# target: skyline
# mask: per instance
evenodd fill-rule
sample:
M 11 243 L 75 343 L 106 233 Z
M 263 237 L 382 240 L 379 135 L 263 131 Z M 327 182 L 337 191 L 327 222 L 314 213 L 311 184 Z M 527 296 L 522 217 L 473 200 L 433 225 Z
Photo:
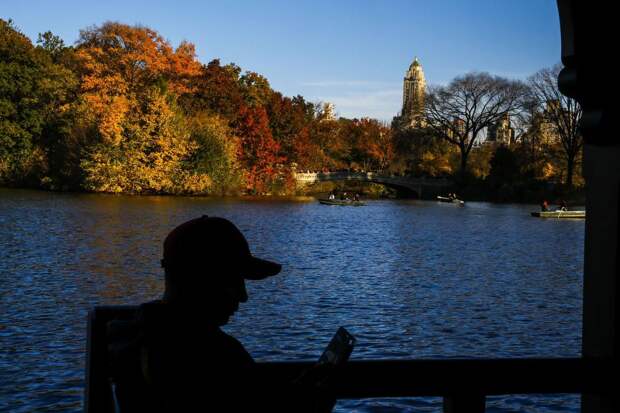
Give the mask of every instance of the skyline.
M 445 84 L 458 75 L 473 71 L 480 71 L 523 80 L 538 70 L 556 64 L 560 59 L 560 43 L 559 24 L 555 2 L 526 1 L 497 4 L 488 0 L 476 2 L 475 8 L 463 1 L 448 1 L 430 4 L 416 1 L 395 1 L 388 4 L 370 1 L 330 3 L 324 2 L 304 2 L 293 6 L 280 0 L 256 3 L 246 1 L 224 4 L 203 4 L 197 1 L 187 1 L 180 7 L 167 2 L 134 2 L 128 4 L 115 0 L 104 4 L 71 0 L 59 4 L 36 0 L 27 4 L 5 3 L 0 17 L 13 20 L 15 25 L 34 42 L 38 34 L 50 30 L 71 46 L 78 39 L 80 29 L 110 21 L 144 25 L 154 29 L 175 46 L 185 39 L 195 44 L 198 59 L 204 64 L 218 57 L 223 64 L 235 63 L 245 70 L 254 71 L 266 77 L 273 88 L 288 96 L 301 95 L 313 102 L 326 101 L 334 103 L 337 115 L 348 117 L 369 117 L 388 121 L 400 111 L 402 102 L 402 83 L 405 72 L 416 55 L 422 64 L 428 84 Z

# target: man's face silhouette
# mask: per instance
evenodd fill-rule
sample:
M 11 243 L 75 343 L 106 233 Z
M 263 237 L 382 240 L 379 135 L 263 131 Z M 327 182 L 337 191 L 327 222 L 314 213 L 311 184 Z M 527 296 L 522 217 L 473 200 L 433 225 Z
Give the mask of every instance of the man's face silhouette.
M 230 278 L 231 282 L 222 286 L 221 295 L 219 295 L 219 299 L 215 299 L 215 303 L 219 301 L 218 306 L 212 309 L 214 315 L 217 315 L 217 319 L 221 324 L 217 325 L 223 325 L 227 323 L 229 319 L 239 308 L 239 304 L 247 302 L 248 298 L 244 280 L 241 276 L 235 275 L 231 275 Z
M 244 278 L 237 273 L 221 273 L 214 277 L 206 274 L 197 274 L 196 269 L 179 273 L 169 274 L 165 297 L 166 301 L 185 309 L 189 313 L 213 325 L 220 326 L 225 325 L 229 319 L 239 308 L 239 304 L 247 302 L 248 298 Z

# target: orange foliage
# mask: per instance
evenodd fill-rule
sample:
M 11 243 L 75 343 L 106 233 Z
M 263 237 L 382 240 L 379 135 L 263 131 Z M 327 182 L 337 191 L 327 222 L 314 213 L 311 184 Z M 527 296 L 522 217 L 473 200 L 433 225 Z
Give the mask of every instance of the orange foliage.
M 109 22 L 100 26 L 81 31 L 76 53 L 80 73 L 82 98 L 87 107 L 87 112 L 95 123 L 103 140 L 115 145 L 119 143 L 124 121 L 128 112 L 135 109 L 154 87 L 167 90 L 172 93 L 179 94 L 191 92 L 191 79 L 200 73 L 200 64 L 195 58 L 195 50 L 192 44 L 183 42 L 176 50 L 155 31 L 146 27 L 130 26 L 118 23 Z
M 113 91 L 117 94 L 130 93 L 141 93 L 141 91 L 162 81 L 166 83 L 169 90 L 175 93 L 186 93 L 191 91 L 187 81 L 200 73 L 200 64 L 195 58 L 194 44 L 183 42 L 175 49 L 155 31 L 147 27 L 131 26 L 109 21 L 101 26 L 82 31 L 78 42 L 77 55 L 83 62 L 83 91 Z
M 392 146 L 390 129 L 379 124 L 375 119 L 364 118 L 356 122 L 356 126 L 361 130 L 360 139 L 357 143 L 357 148 L 363 155 L 367 161 L 368 165 L 371 169 L 385 169 L 388 165 L 392 157 Z

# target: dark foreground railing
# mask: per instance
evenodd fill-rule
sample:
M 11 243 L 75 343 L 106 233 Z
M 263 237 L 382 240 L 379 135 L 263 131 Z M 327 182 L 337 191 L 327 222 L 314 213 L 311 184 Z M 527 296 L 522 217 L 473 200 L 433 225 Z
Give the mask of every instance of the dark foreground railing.
M 485 412 L 485 396 L 508 394 L 532 394 L 583 393 L 604 395 L 612 391 L 611 384 L 612 362 L 603 359 L 565 358 L 545 359 L 476 359 L 351 361 L 338 371 L 325 390 L 339 399 L 438 396 L 444 398 L 444 412 L 464 412 L 468 413 Z M 111 396 L 108 383 L 106 325 L 112 319 L 129 319 L 133 317 L 137 308 L 132 306 L 115 306 L 111 307 L 98 307 L 89 314 L 88 331 L 85 410 L 91 413 L 110 411 Z M 266 362 L 258 364 L 259 374 L 274 383 L 292 380 L 314 362 Z

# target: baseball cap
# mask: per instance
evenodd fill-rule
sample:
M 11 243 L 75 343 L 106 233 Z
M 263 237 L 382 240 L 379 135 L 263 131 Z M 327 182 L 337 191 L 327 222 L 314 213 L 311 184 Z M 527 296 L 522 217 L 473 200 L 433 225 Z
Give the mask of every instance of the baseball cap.
M 165 269 L 196 267 L 203 266 L 211 271 L 234 271 L 244 278 L 251 280 L 258 280 L 275 275 L 281 271 L 281 264 L 255 257 L 251 254 L 247 240 L 235 225 L 229 220 L 219 217 L 210 217 L 204 214 L 202 217 L 190 220 L 174 228 L 168 235 L 164 241 L 162 265 Z

